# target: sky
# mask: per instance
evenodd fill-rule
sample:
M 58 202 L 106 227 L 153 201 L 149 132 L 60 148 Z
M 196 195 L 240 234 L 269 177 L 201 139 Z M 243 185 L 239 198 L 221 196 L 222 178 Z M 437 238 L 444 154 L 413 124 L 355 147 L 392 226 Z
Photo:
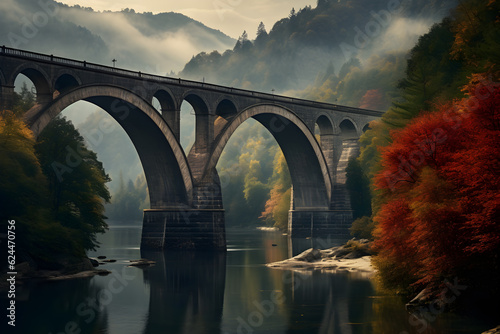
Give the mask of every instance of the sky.
M 250 38 L 254 39 L 259 23 L 263 21 L 268 31 L 271 29 L 275 22 L 289 15 L 292 6 L 297 10 L 308 5 L 315 7 L 317 0 L 275 0 L 271 1 L 267 0 L 194 0 L 123 0 L 118 2 L 111 0 L 58 0 L 61 2 L 69 5 L 73 5 L 77 4 L 84 7 L 91 7 L 95 10 L 101 11 L 106 10 L 119 11 L 126 8 L 134 9 L 137 12 L 151 12 L 155 13 L 166 12 L 178 12 L 190 17 L 203 23 L 209 27 L 220 30 L 231 37 L 238 38 L 245 29 Z

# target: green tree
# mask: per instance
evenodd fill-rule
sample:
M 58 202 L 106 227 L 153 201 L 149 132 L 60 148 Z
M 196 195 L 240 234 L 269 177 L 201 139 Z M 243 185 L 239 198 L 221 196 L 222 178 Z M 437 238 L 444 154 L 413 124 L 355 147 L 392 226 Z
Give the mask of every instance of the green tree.
M 95 249 L 97 245 L 96 233 L 104 233 L 107 228 L 105 221 L 104 208 L 103 202 L 109 202 L 110 195 L 106 185 L 110 180 L 96 154 L 87 148 L 83 139 L 71 122 L 62 117 L 56 117 L 43 131 L 35 148 L 41 164 L 42 169 L 48 180 L 50 195 L 50 207 L 52 218 L 68 228 L 74 231 L 74 237 L 83 248 L 87 250 Z
M 127 185 L 125 185 L 122 172 L 120 172 L 119 180 L 120 184 L 118 190 L 113 194 L 111 203 L 106 206 L 106 214 L 111 220 L 130 221 L 137 221 L 142 219 L 142 211 L 147 207 L 148 199 L 146 179 L 143 175 L 138 176 L 133 183 L 129 178 Z
M 356 219 L 365 216 L 371 216 L 371 205 L 370 182 L 363 170 L 357 158 L 351 158 L 346 169 L 346 185 L 349 192 L 351 207 L 353 211 L 353 218 Z
M 20 93 L 14 93 L 14 99 L 13 103 L 14 107 L 13 110 L 16 115 L 20 115 L 34 106 L 35 102 L 35 97 L 32 92 L 28 89 L 26 82 L 23 82 Z
M 31 258 L 38 262 L 48 263 L 52 261 L 54 254 L 68 254 L 80 256 L 84 255 L 83 249 L 78 249 L 71 236 L 70 231 L 51 218 L 47 208 L 49 194 L 47 180 L 43 173 L 34 148 L 35 141 L 32 132 L 27 128 L 26 124 L 11 111 L 2 111 L 0 115 L 0 224 L 2 231 L 7 231 L 7 220 L 15 220 L 16 245 L 17 257 L 18 262 Z

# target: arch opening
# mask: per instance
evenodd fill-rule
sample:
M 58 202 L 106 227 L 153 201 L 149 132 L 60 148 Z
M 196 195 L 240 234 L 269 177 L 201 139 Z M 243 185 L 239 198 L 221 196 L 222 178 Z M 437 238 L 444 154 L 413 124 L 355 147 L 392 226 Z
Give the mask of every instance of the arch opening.
M 276 224 L 286 230 L 288 213 L 290 205 L 290 189 L 291 185 L 288 169 L 276 141 L 265 127 L 251 117 L 239 126 L 229 140 L 216 166 L 220 181 L 225 212 L 226 226 L 255 226 L 255 222 L 259 221 L 269 226 Z M 271 192 L 273 192 L 272 204 L 267 205 Z
M 214 136 L 217 136 L 222 130 L 229 120 L 237 114 L 237 109 L 233 102 L 227 99 L 223 99 L 225 100 L 220 101 L 216 109 L 216 118 L 214 124 Z
M 17 76 L 14 82 L 14 89 L 15 95 L 19 96 L 23 100 L 28 104 L 32 105 L 36 102 L 37 98 L 37 90 L 35 85 L 31 79 L 20 72 Z M 17 98 L 14 96 L 14 100 Z M 14 101 L 16 103 L 19 101 Z
M 48 102 L 52 100 L 52 96 L 49 82 L 43 74 L 39 71 L 35 69 L 31 68 L 27 68 L 18 72 L 15 78 L 14 82 L 14 86 L 17 86 L 15 82 L 19 82 L 19 79 L 24 80 L 28 79 L 32 84 L 34 88 L 32 92 L 36 95 L 36 101 L 39 103 L 44 103 Z
M 78 88 L 70 92 L 43 109 L 34 117 L 28 121 L 35 135 L 39 134 L 47 124 L 63 110 L 78 101 L 84 100 L 100 107 L 119 123 L 131 140 L 139 156 L 146 178 L 149 193 L 151 209 L 162 209 L 188 205 L 191 199 L 192 181 L 186 159 L 173 134 L 161 117 L 152 107 L 141 98 L 130 92 L 112 86 L 92 86 Z
M 161 89 L 156 92 L 152 98 L 152 104 L 155 108 L 163 117 L 169 126 L 174 133 L 178 141 L 180 137 L 180 120 L 179 113 L 177 110 L 175 102 L 170 93 L 162 89 Z
M 197 95 L 193 94 L 188 94 L 184 99 L 191 107 L 191 115 L 193 112 L 195 116 L 194 137 L 194 142 L 189 152 L 198 153 L 207 153 L 214 136 L 214 130 L 212 125 L 214 124 L 214 116 L 209 114 L 209 110 L 206 102 L 202 98 Z
M 370 123 L 368 123 L 363 127 L 362 131 L 363 133 L 369 130 L 370 128 L 371 130 Z
M 237 113 L 237 109 L 233 102 L 227 99 L 223 99 L 217 106 L 216 111 L 216 115 L 221 117 L 227 120 L 231 117 L 235 116 Z
M 270 105 L 261 105 L 247 109 L 240 113 L 231 121 L 217 140 L 205 172 L 207 176 L 217 163 L 228 140 L 239 126 L 249 118 L 253 118 L 263 125 L 271 134 L 279 145 L 287 163 L 293 186 L 293 208 L 298 209 L 317 209 L 328 210 L 330 206 L 331 186 L 331 181 L 326 163 L 324 159 L 319 146 L 313 135 L 304 123 L 292 113 L 284 108 Z
M 333 127 L 332 123 L 328 117 L 324 115 L 320 115 L 322 116 L 319 116 L 316 122 L 317 127 L 318 125 L 319 131 L 321 136 L 326 135 L 333 135 Z
M 72 104 L 63 110 L 57 117 L 62 116 L 71 121 L 85 141 L 87 148 L 95 152 L 111 179 L 107 186 L 112 197 L 111 202 L 105 205 L 105 214 L 109 221 L 117 220 L 138 222 L 142 220 L 144 209 L 149 209 L 150 205 L 148 189 L 144 171 L 138 154 L 131 140 L 120 124 L 104 110 L 89 102 L 82 100 Z
M 332 122 L 328 117 L 324 115 L 320 115 L 317 119 L 315 125 L 315 132 L 316 138 L 319 142 L 322 150 L 323 155 L 329 169 L 330 174 L 332 175 L 335 168 L 335 155 L 334 148 L 336 143 L 334 134 L 334 130 Z
M 356 128 L 354 124 L 351 120 L 347 119 L 344 119 L 340 124 L 339 126 L 340 130 L 340 136 L 344 139 L 355 139 L 358 137 Z
M 76 87 L 80 85 L 76 78 L 69 74 L 63 74 L 56 80 L 55 85 L 55 87 L 54 87 L 57 92 L 54 92 L 54 97 L 56 97 L 56 95 L 63 94 Z M 59 94 L 57 94 L 58 91 Z
M 153 99 L 157 99 L 160 109 L 157 109 L 161 112 L 175 111 L 176 109 L 175 103 L 171 95 L 166 91 L 162 89 L 163 90 L 159 90 L 154 94 Z
M 183 101 L 181 105 L 179 114 L 180 122 L 180 133 L 179 138 L 182 148 L 187 156 L 193 146 L 195 142 L 196 113 L 193 106 L 187 101 Z

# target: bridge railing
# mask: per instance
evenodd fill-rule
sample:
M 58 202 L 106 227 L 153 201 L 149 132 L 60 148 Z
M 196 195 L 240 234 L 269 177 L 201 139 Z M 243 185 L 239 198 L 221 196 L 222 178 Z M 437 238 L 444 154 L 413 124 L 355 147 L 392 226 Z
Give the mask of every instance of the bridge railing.
M 131 77 L 144 80 L 149 80 L 163 83 L 176 84 L 207 89 L 234 94 L 288 103 L 298 104 L 311 107 L 355 113 L 363 112 L 379 116 L 381 116 L 382 112 L 371 110 L 350 107 L 333 104 L 302 99 L 242 89 L 195 81 L 150 74 L 119 68 L 60 57 L 6 47 L 2 46 L 0 50 L 2 54 L 10 55 L 66 65 L 114 74 Z

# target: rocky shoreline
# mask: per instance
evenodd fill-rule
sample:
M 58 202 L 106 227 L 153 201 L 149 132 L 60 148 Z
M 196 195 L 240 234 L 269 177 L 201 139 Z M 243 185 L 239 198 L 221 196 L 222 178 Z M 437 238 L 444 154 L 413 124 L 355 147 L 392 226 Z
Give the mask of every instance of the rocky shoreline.
M 56 281 L 72 279 L 92 277 L 97 275 L 104 276 L 111 274 L 112 272 L 106 269 L 97 269 L 96 267 L 104 265 L 108 263 L 113 263 L 117 260 L 110 259 L 106 259 L 106 256 L 100 256 L 97 258 L 84 258 L 77 261 L 73 258 L 57 259 L 61 269 L 40 269 L 28 262 L 24 262 L 20 263 L 15 266 L 16 280 L 17 284 L 21 284 L 28 281 Z M 145 259 L 140 259 L 136 260 L 130 260 L 128 266 L 142 268 L 148 267 L 153 265 L 157 262 Z M 3 274 L 0 283 L 0 291 L 8 290 L 7 274 Z
M 357 240 L 352 239 L 344 245 L 322 250 L 312 248 L 305 251 L 298 255 L 286 260 L 266 264 L 267 267 L 278 269 L 299 271 L 318 270 L 335 273 L 344 272 L 357 272 L 369 277 L 373 276 L 376 270 L 371 263 L 371 242 L 365 239 Z

